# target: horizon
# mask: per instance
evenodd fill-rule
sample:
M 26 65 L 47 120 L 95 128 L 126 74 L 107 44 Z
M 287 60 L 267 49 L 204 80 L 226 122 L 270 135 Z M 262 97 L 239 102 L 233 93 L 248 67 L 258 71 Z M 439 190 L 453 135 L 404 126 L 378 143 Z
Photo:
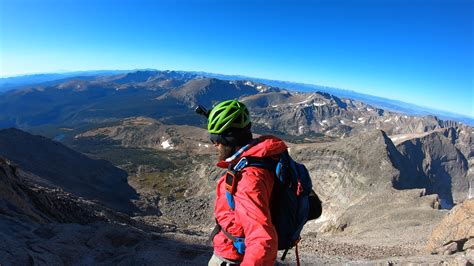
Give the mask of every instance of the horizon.
M 83 71 L 147 69 L 176 69 L 252 77 L 308 84 L 341 89 L 384 98 L 469 117 L 474 117 L 472 78 L 474 55 L 473 48 L 472 1 L 393 1 L 382 3 L 367 1 L 319 1 L 315 3 L 280 1 L 269 4 L 261 2 L 233 1 L 222 3 L 215 1 L 191 1 L 183 5 L 167 1 L 95 1 L 85 0 L 73 2 L 51 0 L 41 3 L 29 0 L 1 0 L 1 20 L 0 77 Z

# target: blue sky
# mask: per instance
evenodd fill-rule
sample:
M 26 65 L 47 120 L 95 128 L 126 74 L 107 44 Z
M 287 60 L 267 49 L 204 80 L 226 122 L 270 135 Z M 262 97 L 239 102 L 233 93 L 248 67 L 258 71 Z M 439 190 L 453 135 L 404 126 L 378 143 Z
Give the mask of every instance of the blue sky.
M 84 70 L 145 68 L 204 71 L 227 74 L 237 74 L 263 78 L 294 81 L 341 88 L 467 115 L 474 117 L 473 67 L 474 1 L 439 0 L 385 1 L 198 1 L 42 0 L 0 0 L 0 76 L 6 76 L 29 73 Z

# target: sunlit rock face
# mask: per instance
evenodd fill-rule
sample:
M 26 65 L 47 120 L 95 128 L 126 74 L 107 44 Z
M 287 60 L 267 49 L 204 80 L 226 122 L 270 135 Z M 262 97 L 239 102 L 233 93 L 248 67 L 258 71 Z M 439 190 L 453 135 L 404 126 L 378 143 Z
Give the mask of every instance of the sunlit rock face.
M 326 214 L 336 216 L 352 205 L 358 202 L 368 195 L 376 192 L 385 191 L 391 188 L 394 181 L 400 179 L 401 173 L 394 165 L 391 156 L 401 156 L 383 131 L 373 131 L 368 134 L 347 138 L 337 142 L 317 144 L 302 144 L 291 147 L 290 152 L 296 160 L 304 163 L 307 167 L 311 174 L 313 182 L 313 186 L 324 202 Z
M 366 134 L 361 134 L 333 142 L 312 144 L 299 144 L 291 146 L 290 151 L 295 160 L 302 162 L 306 165 L 311 174 L 314 188 L 323 201 L 324 207 L 324 218 L 328 220 L 350 219 L 355 219 L 356 213 L 360 213 L 367 208 L 376 210 L 381 201 L 385 199 L 396 202 L 406 211 L 413 210 L 414 214 L 419 206 L 426 206 L 432 209 L 443 208 L 451 208 L 454 202 L 469 197 L 469 180 L 467 176 L 467 162 L 461 152 L 441 133 L 437 132 L 403 142 L 396 147 L 387 135 L 382 131 L 375 130 Z M 377 214 L 373 214 L 373 220 L 378 215 L 388 214 L 384 210 Z M 426 209 L 426 217 L 431 217 L 431 213 Z M 413 190 L 413 192 L 402 192 L 405 190 Z M 348 215 L 353 212 L 355 216 Z

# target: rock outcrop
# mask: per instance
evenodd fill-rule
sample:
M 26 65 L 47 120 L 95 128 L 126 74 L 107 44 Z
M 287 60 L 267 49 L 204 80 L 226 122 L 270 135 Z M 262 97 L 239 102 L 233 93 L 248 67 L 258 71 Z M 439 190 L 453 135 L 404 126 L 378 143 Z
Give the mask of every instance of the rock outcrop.
M 432 232 L 427 244 L 427 250 L 432 253 L 451 254 L 456 252 L 474 250 L 474 199 L 469 199 L 453 208 L 450 212 Z M 474 261 L 474 257 L 473 259 L 472 264 Z

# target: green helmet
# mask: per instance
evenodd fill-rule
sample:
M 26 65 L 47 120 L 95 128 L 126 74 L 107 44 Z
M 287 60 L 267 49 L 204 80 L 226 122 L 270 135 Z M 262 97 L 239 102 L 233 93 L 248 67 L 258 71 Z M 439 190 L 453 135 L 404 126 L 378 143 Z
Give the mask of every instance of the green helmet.
M 213 108 L 210 113 L 208 119 L 208 129 L 209 133 L 214 134 L 221 134 L 226 130 L 230 128 L 237 128 L 239 129 L 244 128 L 250 124 L 250 117 L 249 112 L 246 106 L 242 103 L 236 100 L 228 100 L 220 103 Z

